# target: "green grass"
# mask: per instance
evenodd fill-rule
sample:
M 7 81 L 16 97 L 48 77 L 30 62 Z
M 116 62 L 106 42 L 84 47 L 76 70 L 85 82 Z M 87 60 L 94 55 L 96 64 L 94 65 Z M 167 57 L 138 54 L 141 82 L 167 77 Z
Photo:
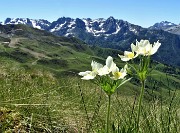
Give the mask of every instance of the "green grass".
M 92 47 L 86 45 L 82 42 L 74 38 L 57 37 L 46 32 L 19 25 L 15 28 L 22 28 L 24 31 L 18 31 L 13 38 L 19 39 L 15 46 L 18 48 L 12 48 L 6 45 L 0 43 L 0 108 L 0 132 L 16 132 L 18 129 L 25 132 L 70 132 L 74 133 L 79 132 L 93 132 L 101 133 L 105 132 L 107 98 L 103 91 L 100 88 L 89 81 L 82 81 L 78 75 L 78 72 L 87 70 L 91 70 L 90 64 L 92 60 L 105 64 L 105 58 L 110 55 L 114 57 L 114 61 L 117 63 L 118 67 L 123 67 L 124 63 L 118 58 L 117 54 L 122 54 L 121 51 L 110 49 L 104 49 L 92 46 Z M 151 76 L 147 78 L 142 114 L 140 118 L 140 132 L 145 133 L 170 133 L 168 132 L 177 133 L 180 131 L 180 104 L 179 106 L 180 98 L 180 68 L 169 66 L 153 61 L 152 63 L 155 68 L 152 72 Z M 118 89 L 116 93 L 112 95 L 111 118 L 111 133 L 131 133 L 135 132 L 137 109 L 138 111 L 137 102 L 140 90 L 140 82 L 136 79 L 133 78 L 130 82 L 122 86 Z M 29 50 L 29 52 L 25 52 L 24 48 Z M 40 54 L 44 56 L 36 56 L 36 54 Z
M 4 107 L 8 110 L 13 110 L 13 112 L 17 112 L 22 115 L 20 122 L 25 122 L 23 130 L 35 132 L 78 132 L 87 132 L 87 130 L 91 132 L 104 132 L 106 115 L 107 98 L 100 88 L 88 81 L 82 81 L 79 77 L 60 75 L 59 76 L 47 71 L 43 71 L 43 69 L 26 69 L 19 63 L 12 61 L 7 62 L 7 58 L 3 61 L 2 57 L 1 60 L 2 64 L 0 68 L 0 86 L 1 90 L 0 99 L 1 99 L 0 106 Z M 145 98 L 140 125 L 140 131 L 144 133 L 149 132 L 166 132 L 170 131 L 175 133 L 180 128 L 178 124 L 179 120 L 179 94 L 180 91 L 177 89 L 174 97 L 174 88 L 170 90 L 170 96 L 169 94 L 169 90 L 162 87 L 157 91 L 154 90 L 151 94 L 147 93 L 145 94 Z M 135 127 L 135 115 L 137 111 L 137 99 L 139 92 L 139 87 L 135 84 L 128 83 L 124 85 L 118 90 L 116 94 L 112 95 L 111 132 L 123 133 L 124 132 L 133 132 Z M 148 85 L 147 91 L 151 91 L 152 87 Z M 172 81 L 174 77 L 169 76 Z M 28 128 L 30 124 L 32 128 Z M 157 95 L 160 97 L 155 97 Z

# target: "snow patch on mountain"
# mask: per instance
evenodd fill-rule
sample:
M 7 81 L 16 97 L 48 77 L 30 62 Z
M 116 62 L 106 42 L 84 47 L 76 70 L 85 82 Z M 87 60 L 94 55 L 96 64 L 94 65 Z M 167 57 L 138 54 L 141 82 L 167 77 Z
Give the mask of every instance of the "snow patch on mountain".
M 87 32 L 93 34 L 94 36 L 98 36 L 97 37 L 102 35 L 109 36 L 113 34 L 117 34 L 121 29 L 120 25 L 116 22 L 115 24 L 115 26 L 114 23 L 112 22 L 117 21 L 112 17 L 107 19 L 109 19 L 108 21 L 110 22 L 105 22 L 108 20 L 106 19 L 101 18 L 92 20 L 93 19 L 82 19 L 85 24 L 86 33 Z M 111 30 L 111 26 L 113 26 L 114 24 L 115 27 L 115 30 L 109 33 L 108 34 L 109 30 Z
M 115 32 L 111 34 L 116 34 L 121 30 L 120 26 L 116 23 L 116 32 Z
M 176 25 L 176 26 L 171 27 L 165 30 L 166 31 L 167 31 L 174 34 L 180 35 L 180 25 Z
M 32 26 L 35 28 L 40 29 L 42 28 L 38 25 L 37 25 L 36 21 L 32 20 L 31 23 L 32 21 Z
M 163 21 L 159 23 L 163 26 L 168 26 L 166 25 L 172 26 L 173 25 L 174 27 L 175 24 L 167 21 Z
M 8 18 L 5 20 L 5 24 L 26 24 L 27 23 L 27 19 L 21 18 Z
M 75 28 L 75 24 L 77 24 L 73 21 L 71 21 L 68 26 L 68 27 L 72 29 Z
M 129 27 L 129 30 L 134 33 L 135 33 L 136 35 L 137 31 L 135 28 Z
M 99 36 L 104 33 L 107 32 L 102 28 L 103 24 L 104 24 L 102 19 L 97 19 L 93 20 L 89 19 L 82 19 L 85 24 L 85 26 L 86 32 L 91 33 L 95 36 Z
M 36 19 L 22 18 L 7 18 L 4 22 L 4 24 L 23 24 L 31 26 L 34 28 L 35 28 L 39 29 L 44 30 L 48 27 L 49 27 L 51 23 L 46 20 L 40 19 Z
M 58 24 L 52 29 L 49 31 L 52 32 L 59 31 L 66 23 L 65 21 L 63 24 Z

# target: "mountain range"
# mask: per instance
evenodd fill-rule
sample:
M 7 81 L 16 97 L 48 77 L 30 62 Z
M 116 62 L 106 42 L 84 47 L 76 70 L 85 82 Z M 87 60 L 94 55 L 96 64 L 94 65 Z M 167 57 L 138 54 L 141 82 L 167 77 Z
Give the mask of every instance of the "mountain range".
M 7 18 L 4 22 L 0 22 L 0 24 L 4 25 L 9 24 L 23 24 L 31 26 L 34 28 L 45 30 L 47 30 L 51 32 L 59 32 L 57 31 L 64 29 L 62 30 L 66 31 L 66 34 L 60 33 L 58 33 L 66 36 L 73 35 L 73 33 L 69 31 L 76 27 L 76 25 L 78 22 L 83 23 L 84 27 L 85 28 L 87 32 L 91 33 L 95 36 L 101 36 L 103 33 L 105 36 L 109 36 L 111 34 L 117 34 L 120 30 L 121 26 L 120 23 L 124 22 L 129 26 L 129 30 L 132 31 L 136 32 L 136 29 L 133 29 L 132 24 L 131 24 L 126 21 L 114 19 L 113 17 L 110 17 L 106 19 L 102 18 L 95 19 L 93 20 L 89 18 L 85 18 L 81 19 L 77 18 L 75 19 L 67 17 L 61 17 L 63 18 L 59 18 L 57 21 L 53 21 L 52 23 L 47 20 L 42 19 L 38 19 L 20 18 Z M 180 24 L 175 24 L 171 22 L 165 21 L 161 21 L 163 22 L 156 23 L 152 26 L 151 26 L 147 29 L 157 30 L 161 30 L 168 31 L 168 32 L 180 35 Z M 115 23 L 112 23 L 113 27 L 109 27 L 111 31 L 110 32 L 106 26 L 107 23 L 111 22 L 111 21 Z M 120 21 L 116 23 L 115 21 Z
M 56 21 L 50 22 L 46 20 L 40 19 L 38 20 L 26 18 L 18 18 L 14 19 L 8 18 L 4 21 L 3 25 L 13 24 L 22 24 L 30 26 L 38 29 L 47 31 L 59 36 L 71 37 L 75 37 L 85 42 L 90 45 L 94 45 L 108 48 L 112 48 L 122 50 L 130 50 L 130 44 L 135 42 L 137 40 L 143 39 L 147 39 L 151 42 L 155 42 L 155 41 L 159 40 L 162 44 L 158 53 L 153 57 L 158 61 L 168 64 L 173 65 L 180 66 L 180 36 L 179 38 L 180 25 L 176 25 L 176 24 L 165 21 L 156 24 L 148 28 L 144 28 L 140 26 L 132 24 L 126 21 L 117 19 L 110 17 L 106 19 L 101 18 L 97 19 L 86 18 L 82 19 L 77 18 L 75 19 L 67 17 L 62 17 Z

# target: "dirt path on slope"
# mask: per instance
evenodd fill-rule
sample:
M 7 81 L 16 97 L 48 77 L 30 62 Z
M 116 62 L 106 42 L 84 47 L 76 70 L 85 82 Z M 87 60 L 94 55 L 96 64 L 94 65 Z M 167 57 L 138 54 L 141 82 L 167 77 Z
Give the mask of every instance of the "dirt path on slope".
M 45 55 L 46 54 L 36 52 L 26 48 L 19 48 L 25 52 L 29 53 L 34 56 L 34 57 L 38 59 L 42 58 L 46 58 L 50 59 L 51 58 Z
M 11 40 L 8 46 L 12 48 L 17 48 L 16 45 L 19 41 L 20 39 L 24 39 L 22 38 L 11 38 Z
M 32 55 L 36 58 L 38 59 L 31 63 L 33 64 L 33 65 L 37 63 L 38 60 L 42 58 L 46 58 L 50 59 L 51 58 L 45 55 L 46 54 L 36 52 L 31 50 L 27 48 L 21 47 L 19 47 L 21 50 Z M 11 40 L 8 46 L 12 48 L 18 48 L 17 43 L 18 45 L 19 40 L 23 39 L 27 39 L 25 38 L 11 38 Z

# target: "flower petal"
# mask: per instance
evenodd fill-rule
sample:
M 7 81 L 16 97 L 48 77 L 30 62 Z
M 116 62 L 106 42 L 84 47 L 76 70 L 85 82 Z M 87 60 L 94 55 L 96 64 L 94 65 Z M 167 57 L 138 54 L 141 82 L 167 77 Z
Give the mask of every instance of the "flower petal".
M 106 58 L 106 65 L 109 69 L 112 65 L 113 63 L 113 58 L 111 56 L 108 56 L 107 60 Z
M 108 56 L 107 60 L 106 58 L 106 65 L 109 70 L 108 69 L 109 74 L 115 66 L 116 68 L 116 64 L 113 62 L 113 58 L 111 56 Z
M 91 64 L 92 70 L 98 71 L 97 70 L 103 67 L 103 65 L 94 61 L 92 61 Z
M 138 48 L 139 47 L 135 46 L 132 42 L 131 47 L 132 52 L 136 52 Z
M 109 74 L 110 72 L 109 73 L 109 68 L 105 65 L 104 67 L 99 69 L 98 71 L 98 75 L 102 76 L 105 75 Z
M 161 42 L 160 44 L 158 40 L 156 43 L 155 42 L 152 48 L 151 55 L 155 54 L 161 45 Z
M 94 79 L 96 77 L 90 74 L 89 74 L 85 76 L 80 79 L 87 80 Z
M 126 57 L 125 56 L 119 55 L 118 55 L 121 59 L 123 61 L 129 61 L 131 59 Z
M 91 73 L 91 71 L 84 71 L 86 72 L 81 72 L 77 74 L 81 76 L 86 76 L 86 75 Z

